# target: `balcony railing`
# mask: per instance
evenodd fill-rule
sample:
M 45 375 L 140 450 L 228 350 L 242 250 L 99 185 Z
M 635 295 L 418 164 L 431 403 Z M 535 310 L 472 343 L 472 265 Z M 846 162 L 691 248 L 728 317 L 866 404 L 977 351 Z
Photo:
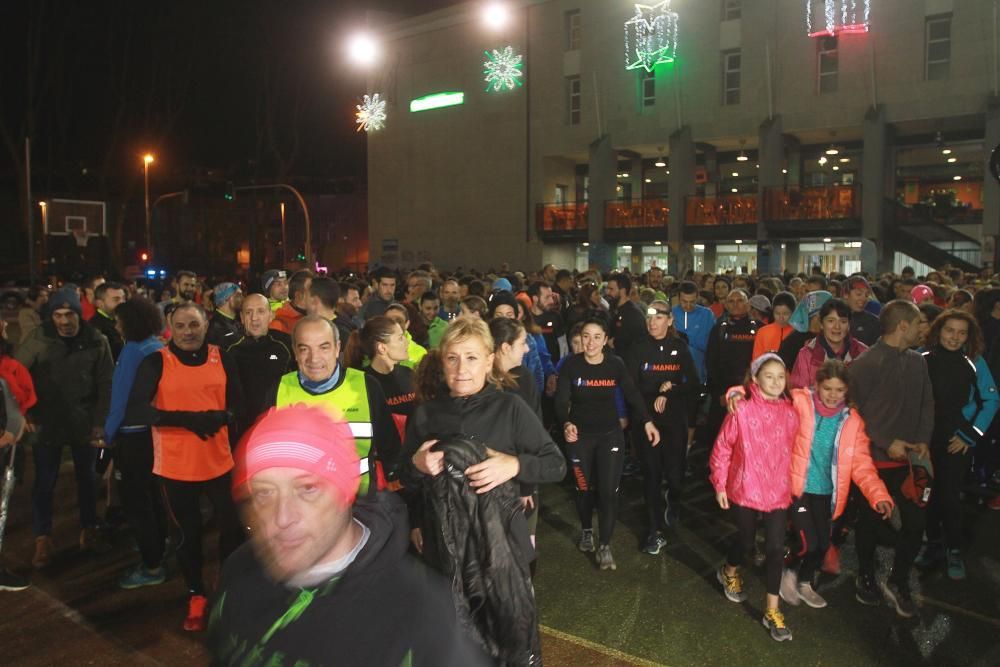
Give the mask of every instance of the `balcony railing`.
M 690 196 L 686 198 L 686 225 L 728 225 L 757 224 L 757 195 L 721 195 L 716 197 Z
M 586 203 L 565 203 L 561 204 L 545 203 L 536 205 L 536 227 L 539 232 L 565 232 L 586 231 L 588 206 Z
M 770 221 L 827 220 L 836 220 L 861 218 L 861 200 L 860 185 L 833 185 L 827 186 L 793 188 L 775 187 L 765 188 L 764 193 L 765 218 Z
M 669 205 L 666 199 L 646 199 L 629 202 L 615 200 L 606 202 L 605 207 L 605 229 L 613 229 L 667 228 L 669 213 Z

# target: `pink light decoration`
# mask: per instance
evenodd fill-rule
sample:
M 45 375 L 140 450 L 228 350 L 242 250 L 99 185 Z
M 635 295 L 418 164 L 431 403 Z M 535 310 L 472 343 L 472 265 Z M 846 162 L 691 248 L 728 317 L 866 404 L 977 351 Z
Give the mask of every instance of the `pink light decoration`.
M 812 37 L 835 36 L 839 34 L 858 34 L 870 32 L 870 0 L 806 0 L 806 14 L 807 34 Z

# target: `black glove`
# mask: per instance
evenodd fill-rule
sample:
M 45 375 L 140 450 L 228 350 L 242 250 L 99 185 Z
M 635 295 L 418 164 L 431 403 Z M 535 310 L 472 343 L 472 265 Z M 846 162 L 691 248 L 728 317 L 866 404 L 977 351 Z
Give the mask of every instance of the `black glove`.
M 223 410 L 214 410 L 210 411 L 158 411 L 158 425 L 165 426 L 171 426 L 185 428 L 204 440 L 218 432 L 222 427 L 228 423 L 228 412 Z

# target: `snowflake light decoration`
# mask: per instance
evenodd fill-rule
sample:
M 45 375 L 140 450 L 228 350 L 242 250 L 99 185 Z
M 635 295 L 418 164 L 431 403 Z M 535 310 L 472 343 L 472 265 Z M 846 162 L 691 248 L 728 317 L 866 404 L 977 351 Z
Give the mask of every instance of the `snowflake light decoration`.
M 364 95 L 362 104 L 356 105 L 356 121 L 358 125 L 357 129 L 358 133 L 362 131 L 369 132 L 381 130 L 385 125 L 386 119 L 386 101 L 381 98 L 379 92 L 371 96 Z
M 842 33 L 864 33 L 869 31 L 870 23 L 870 0 L 806 0 L 806 16 L 807 32 L 810 37 L 833 36 Z
M 624 24 L 625 32 L 625 61 L 627 70 L 642 68 L 651 73 L 656 65 L 675 61 L 678 36 L 678 14 L 670 9 L 670 0 L 664 0 L 655 6 L 635 4 L 635 16 Z
M 494 50 L 484 52 L 487 57 L 483 64 L 487 91 L 499 92 L 505 88 L 510 90 L 523 85 L 522 55 L 514 53 L 513 47 L 508 45 L 502 51 Z

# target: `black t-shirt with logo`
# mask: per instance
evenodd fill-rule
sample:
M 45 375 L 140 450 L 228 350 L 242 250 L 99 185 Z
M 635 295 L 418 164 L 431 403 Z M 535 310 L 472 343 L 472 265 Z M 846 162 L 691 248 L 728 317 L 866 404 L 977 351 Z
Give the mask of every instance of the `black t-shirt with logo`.
M 628 374 L 624 362 L 606 350 L 602 363 L 595 364 L 588 363 L 582 354 L 574 355 L 567 359 L 560 371 L 555 398 L 555 407 L 559 423 L 572 422 L 580 433 L 597 434 L 606 433 L 620 428 L 615 392 L 621 390 L 627 403 L 633 421 L 642 422 L 649 421 L 649 416 L 641 396 Z

